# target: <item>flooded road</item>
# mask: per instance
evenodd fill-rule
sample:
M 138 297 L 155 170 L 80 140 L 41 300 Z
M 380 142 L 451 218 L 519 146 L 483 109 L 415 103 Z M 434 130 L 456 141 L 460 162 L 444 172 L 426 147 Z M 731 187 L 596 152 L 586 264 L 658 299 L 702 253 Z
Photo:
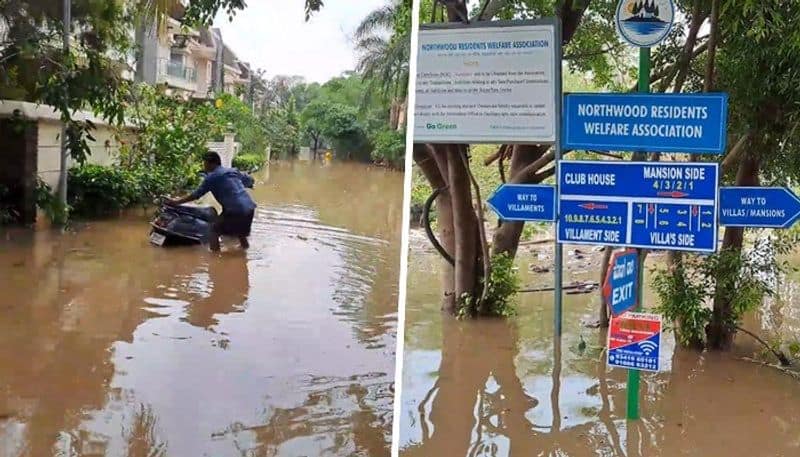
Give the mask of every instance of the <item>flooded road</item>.
M 372 456 L 387 455 L 390 449 L 402 205 L 402 174 L 358 165 L 315 166 L 274 164 L 253 191 L 259 205 L 247 254 L 237 250 L 236 242 L 225 241 L 222 255 L 214 255 L 201 248 L 158 248 L 147 244 L 148 217 L 142 213 L 116 220 L 79 224 L 73 232 L 62 235 L 47 231 L 5 233 L 0 250 L 0 456 Z
M 605 331 L 583 327 L 582 322 L 595 320 L 599 294 L 565 295 L 563 344 L 554 345 L 552 292 L 520 294 L 517 317 L 509 320 L 476 320 L 460 322 L 440 313 L 438 259 L 431 253 L 410 252 L 401 418 L 401 456 L 409 457 L 446 455 L 456 457 L 495 456 L 594 456 L 663 457 L 686 456 L 767 457 L 800 455 L 800 382 L 776 370 L 740 360 L 755 349 L 745 337 L 737 337 L 738 352 L 731 354 L 701 354 L 676 350 L 671 333 L 666 333 L 662 374 L 642 374 L 641 422 L 625 420 L 627 371 L 607 368 L 600 347 L 605 344 Z M 773 302 L 760 311 L 755 327 L 780 315 L 780 329 L 786 335 L 798 335 L 798 301 L 788 301 L 786 305 Z M 552 285 L 552 275 L 528 273 L 528 263 L 538 263 L 529 252 L 519 261 L 523 286 Z M 591 266 L 574 264 L 573 273 L 565 275 L 565 281 L 597 279 Z M 796 298 L 796 283 L 790 282 L 779 292 L 783 298 Z M 579 346 L 582 337 L 588 345 L 584 351 Z M 652 295 L 647 296 L 646 307 L 654 301 Z

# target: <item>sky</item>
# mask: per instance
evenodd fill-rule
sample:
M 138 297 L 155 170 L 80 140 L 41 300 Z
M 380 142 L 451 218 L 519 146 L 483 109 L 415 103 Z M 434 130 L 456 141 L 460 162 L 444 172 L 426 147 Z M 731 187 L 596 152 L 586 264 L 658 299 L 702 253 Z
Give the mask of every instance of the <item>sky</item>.
M 304 0 L 248 0 L 246 9 L 237 13 L 232 22 L 222 13 L 217 16 L 214 25 L 222 30 L 223 39 L 242 61 L 248 62 L 256 69 L 264 69 L 268 78 L 278 75 L 300 75 L 310 82 L 324 82 L 346 71 L 354 69 L 357 58 L 352 37 L 356 27 L 368 13 L 386 4 L 388 0 L 326 0 L 324 8 L 305 23 Z

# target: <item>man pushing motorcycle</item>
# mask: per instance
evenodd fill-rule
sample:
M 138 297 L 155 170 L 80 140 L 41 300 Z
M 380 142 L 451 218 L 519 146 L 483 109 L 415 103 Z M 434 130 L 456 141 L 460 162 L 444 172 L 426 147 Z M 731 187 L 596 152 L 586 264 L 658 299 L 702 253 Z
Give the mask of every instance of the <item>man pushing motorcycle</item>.
M 206 176 L 197 190 L 184 198 L 166 200 L 167 204 L 176 206 L 189 202 L 197 200 L 210 192 L 222 206 L 222 213 L 212 225 L 209 237 L 210 249 L 216 252 L 220 250 L 220 236 L 226 236 L 237 237 L 243 250 L 249 248 L 248 240 L 255 211 L 257 206 L 244 187 L 253 188 L 253 178 L 232 168 L 222 167 L 220 156 L 216 153 L 209 150 L 204 156 L 203 160 Z

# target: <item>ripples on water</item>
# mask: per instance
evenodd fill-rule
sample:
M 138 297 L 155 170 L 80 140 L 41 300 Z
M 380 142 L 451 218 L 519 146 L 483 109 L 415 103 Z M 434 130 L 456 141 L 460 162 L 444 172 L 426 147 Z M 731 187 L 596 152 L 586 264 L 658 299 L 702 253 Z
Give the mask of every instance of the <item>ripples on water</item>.
M 797 381 L 772 369 L 739 360 L 739 354 L 698 354 L 688 351 L 675 351 L 673 337 L 664 338 L 662 373 L 642 375 L 641 421 L 626 421 L 626 371 L 607 368 L 600 347 L 605 344 L 604 332 L 583 327 L 580 322 L 594 319 L 597 307 L 597 294 L 565 296 L 564 333 L 560 347 L 553 344 L 552 292 L 521 295 L 517 317 L 510 320 L 457 321 L 439 313 L 439 278 L 436 255 L 412 251 L 410 255 L 401 415 L 401 455 L 408 457 L 443 455 L 458 457 L 575 456 L 609 456 L 650 457 L 697 456 L 763 457 L 800 455 L 800 386 Z M 760 313 L 772 316 L 796 316 L 799 305 L 793 300 L 796 278 L 779 290 L 779 303 Z M 797 321 L 789 319 L 774 328 L 787 336 L 796 335 Z M 547 280 L 547 275 L 534 275 L 521 268 L 525 285 Z M 576 348 L 582 337 L 589 345 L 583 354 Z M 594 279 L 584 273 L 564 279 Z M 648 292 L 646 304 L 655 298 Z
M 391 428 L 397 277 L 399 247 L 362 230 L 370 215 L 357 214 L 326 224 L 319 200 L 304 204 L 286 181 L 273 193 L 256 188 L 256 195 L 269 196 L 269 203 L 262 203 L 254 222 L 250 250 L 244 255 L 228 242 L 230 250 L 216 257 L 198 248 L 159 249 L 146 245 L 146 226 L 143 219 L 91 223 L 63 236 L 36 234 L 38 239 L 2 244 L 0 268 L 0 289 L 20 291 L 0 300 L 0 309 L 11 309 L 0 321 L 0 365 L 0 456 L 81 455 L 140 455 L 141 449 L 168 456 L 388 455 Z M 330 180 L 307 180 L 329 186 L 351 173 L 332 169 Z M 332 203 L 345 211 L 366 211 L 390 219 L 374 207 L 347 209 L 336 200 Z M 310 190 L 330 198 L 340 195 L 337 186 Z M 305 173 L 321 172 L 292 169 L 292 182 Z M 359 172 L 363 179 L 383 179 L 382 175 Z M 384 183 L 403 186 L 400 176 Z M 282 170 L 272 174 L 280 182 Z

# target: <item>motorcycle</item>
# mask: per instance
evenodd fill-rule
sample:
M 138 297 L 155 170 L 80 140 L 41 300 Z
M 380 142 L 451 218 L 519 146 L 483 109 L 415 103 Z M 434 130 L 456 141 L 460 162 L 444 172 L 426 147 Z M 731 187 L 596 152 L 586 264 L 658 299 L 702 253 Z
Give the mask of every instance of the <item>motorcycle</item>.
M 156 217 L 151 223 L 151 229 L 149 237 L 151 243 L 157 246 L 192 245 L 208 243 L 211 226 L 218 216 L 218 211 L 213 207 L 187 204 L 175 206 L 164 203 L 163 202 Z M 253 189 L 255 181 L 249 174 L 242 174 L 242 181 L 245 188 Z M 204 178 L 206 173 L 201 172 L 199 177 Z
M 172 206 L 163 203 L 156 217 L 151 223 L 151 231 L 149 237 L 151 243 L 157 246 L 192 245 L 197 244 L 204 244 L 208 242 L 211 225 L 218 216 L 216 209 L 212 207 L 189 205 Z

